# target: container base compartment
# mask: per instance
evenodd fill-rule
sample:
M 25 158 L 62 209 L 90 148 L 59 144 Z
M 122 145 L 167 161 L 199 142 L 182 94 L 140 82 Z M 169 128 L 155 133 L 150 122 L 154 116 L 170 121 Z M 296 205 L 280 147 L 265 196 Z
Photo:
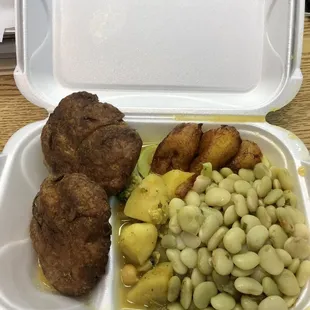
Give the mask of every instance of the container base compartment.
M 46 121 L 42 121 L 30 125 L 23 128 L 12 137 L 4 149 L 5 164 L 0 178 L 0 309 L 30 309 L 37 310 L 41 309 L 80 310 L 84 309 L 109 310 L 127 309 L 121 305 L 120 293 L 122 284 L 120 278 L 120 254 L 118 248 L 118 226 L 116 216 L 117 203 L 115 199 L 111 199 L 112 216 L 110 221 L 113 227 L 112 242 L 106 274 L 90 296 L 80 299 L 69 298 L 45 290 L 39 285 L 37 275 L 37 258 L 32 248 L 29 236 L 29 226 L 32 214 L 32 202 L 40 187 L 41 183 L 48 174 L 44 165 L 40 142 L 40 133 Z M 294 179 L 295 187 L 294 191 L 299 198 L 298 208 L 302 210 L 309 223 L 310 215 L 309 182 L 310 164 L 308 151 L 301 141 L 294 135 L 284 130 L 265 123 L 229 123 L 238 129 L 243 139 L 248 139 L 257 143 L 270 162 L 279 167 L 287 167 Z M 129 120 L 128 124 L 138 130 L 145 144 L 160 142 L 178 122 L 174 120 Z M 310 307 L 310 286 L 308 282 L 293 310 L 304 310 Z M 220 127 L 221 123 L 204 123 L 203 130 Z

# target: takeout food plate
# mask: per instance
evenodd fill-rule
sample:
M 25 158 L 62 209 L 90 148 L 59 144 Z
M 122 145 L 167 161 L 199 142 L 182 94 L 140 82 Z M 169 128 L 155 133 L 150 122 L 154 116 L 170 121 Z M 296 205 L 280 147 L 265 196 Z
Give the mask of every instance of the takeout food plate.
M 270 161 L 278 166 L 287 167 L 295 180 L 295 192 L 300 198 L 299 208 L 303 210 L 309 223 L 310 216 L 309 181 L 310 158 L 308 150 L 296 136 L 286 130 L 267 124 L 264 116 L 269 112 L 282 107 L 293 99 L 301 86 L 302 78 L 300 67 L 304 9 L 304 2 L 275 0 L 257 1 L 240 0 L 230 1 L 179 0 L 142 3 L 138 0 L 78 1 L 69 0 L 63 1 L 25 0 L 16 2 L 17 65 L 15 73 L 16 84 L 27 99 L 51 113 L 60 99 L 74 91 L 85 90 L 98 94 L 100 100 L 113 104 L 126 114 L 125 121 L 139 132 L 145 144 L 160 142 L 177 123 L 189 121 L 203 123 L 203 131 L 224 124 L 234 125 L 239 131 L 242 137 L 256 142 Z M 40 184 L 47 175 L 40 146 L 40 133 L 46 121 L 40 121 L 29 125 L 16 132 L 8 142 L 0 157 L 0 309 L 94 309 L 117 310 L 123 308 L 120 293 L 120 260 L 117 244 L 118 229 L 116 215 L 116 200 L 111 198 L 113 234 L 107 273 L 89 297 L 80 299 L 69 298 L 43 290 L 36 276 L 37 260 L 29 238 L 29 224 L 31 217 L 31 206 Z M 309 283 L 293 309 L 303 310 L 310 306 Z

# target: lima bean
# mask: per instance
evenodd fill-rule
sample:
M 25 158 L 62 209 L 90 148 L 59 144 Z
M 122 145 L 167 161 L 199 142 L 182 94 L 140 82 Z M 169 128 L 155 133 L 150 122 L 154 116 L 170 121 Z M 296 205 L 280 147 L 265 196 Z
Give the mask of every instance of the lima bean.
M 234 173 L 233 173 L 231 174 L 227 177 L 227 178 L 237 181 L 237 180 L 241 180 L 241 177 L 238 175 Z
M 241 298 L 241 304 L 244 310 L 256 310 L 258 309 L 258 305 L 256 301 L 252 298 L 249 296 L 243 295 Z
M 218 188 L 218 184 L 214 183 L 212 183 L 207 187 L 206 192 L 206 193 L 213 188 Z
M 200 200 L 199 194 L 196 191 L 190 190 L 186 195 L 184 199 L 187 205 L 191 205 L 199 207 L 201 201 Z
M 205 201 L 209 206 L 216 207 L 222 207 L 229 202 L 231 198 L 231 194 L 225 189 L 221 188 L 212 188 L 206 192 Z
M 248 249 L 252 251 L 258 251 L 265 243 L 269 236 L 269 233 L 266 227 L 262 225 L 259 225 L 252 228 L 251 228 L 246 237 Z
M 167 305 L 167 310 L 184 310 L 184 309 L 181 305 L 181 304 L 177 302 L 174 302 Z
M 275 224 L 277 221 L 276 208 L 272 205 L 269 206 L 268 207 L 267 205 L 266 210 L 269 215 L 271 219 L 272 224 Z
M 199 237 L 202 242 L 206 244 L 207 244 L 210 239 L 212 236 L 218 229 L 220 227 L 219 222 L 216 216 L 215 215 L 211 215 L 206 218 L 199 231 Z
M 274 248 L 270 245 L 264 245 L 260 250 L 258 254 L 260 258 L 260 266 L 267 272 L 272 275 L 278 275 L 282 272 L 284 268 L 284 264 L 280 258 L 277 254 Z
M 188 247 L 195 249 L 199 247 L 201 243 L 201 241 L 199 237 L 191 234 L 187 232 L 183 231 L 180 235 L 181 238 L 185 245 Z
M 285 190 L 292 190 L 293 188 L 293 179 L 288 170 L 283 168 L 284 169 L 279 169 L 278 174 L 278 179 L 281 184 L 281 187 Z
M 261 181 L 258 185 L 256 189 L 257 191 L 258 197 L 263 198 L 265 198 L 270 191 L 271 191 L 272 187 L 272 182 L 270 178 L 271 177 L 265 176 L 261 179 Z
M 239 217 L 242 217 L 248 214 L 248 210 L 247 206 L 246 201 L 243 195 L 239 194 L 235 194 L 232 199 L 235 205 L 235 210 Z
M 181 281 L 179 277 L 178 276 L 174 276 L 172 277 L 171 277 L 168 283 L 168 293 L 167 298 L 169 302 L 173 302 L 177 300 L 179 296 L 181 288 Z
M 291 308 L 295 303 L 299 296 L 284 296 L 283 298 L 288 308 Z
M 283 228 L 286 233 L 291 234 L 294 232 L 294 223 L 289 213 L 286 208 L 280 207 L 276 209 L 276 211 L 277 217 L 281 227 Z
M 294 258 L 306 259 L 310 254 L 310 246 L 308 242 L 308 240 L 298 237 L 291 237 L 285 242 L 284 247 L 284 249 Z
M 258 225 L 262 225 L 261 224 L 260 220 L 256 217 L 252 215 L 246 215 L 242 217 L 241 222 L 241 227 L 247 234 L 250 230 L 250 229 Z
M 256 296 L 258 296 L 262 294 L 263 292 L 263 288 L 261 284 L 257 281 L 256 280 L 249 277 L 240 277 L 236 279 L 234 283 L 236 289 L 240 292 L 244 294 L 250 294 Z
M 234 205 L 230 205 L 226 210 L 224 214 L 224 223 L 226 226 L 230 226 L 231 225 L 236 221 L 238 220 L 238 216 L 235 210 L 235 206 Z
M 261 206 L 263 206 L 264 208 L 265 204 L 264 201 L 261 199 L 258 200 L 258 205 Z
M 172 248 L 170 249 L 176 248 L 176 240 L 175 236 L 174 236 L 171 234 L 167 234 L 166 236 L 165 234 L 161 240 L 161 245 L 162 247 L 167 249 Z
M 268 158 L 264 155 L 263 155 L 261 159 L 261 161 L 269 170 L 271 166 L 271 164 Z
M 261 180 L 255 180 L 253 183 L 253 187 L 256 191 L 258 186 L 261 182 Z
M 264 225 L 268 230 L 272 223 L 271 218 L 266 210 L 266 208 L 262 206 L 258 207 L 256 214 L 262 225 Z
M 267 195 L 264 199 L 264 203 L 268 205 L 272 205 L 273 204 L 283 196 L 283 191 L 280 189 L 272 189 Z
M 244 196 L 245 198 L 247 194 L 247 192 L 251 187 L 252 187 L 250 183 L 244 180 L 237 180 L 236 182 L 235 180 L 234 186 L 235 192 Z
M 176 248 L 179 250 L 183 250 L 186 246 L 182 238 L 180 237 L 182 236 L 176 236 Z
M 173 198 L 170 202 L 169 205 L 169 218 L 171 218 L 176 214 L 177 214 L 180 209 L 185 206 L 185 202 L 181 199 L 177 198 Z
M 176 214 L 172 216 L 169 222 L 169 228 L 171 232 L 177 235 L 181 233 L 182 230 L 181 229 L 180 224 L 179 226 L 178 221 L 177 214 Z
M 211 303 L 212 307 L 216 310 L 231 310 L 235 307 L 236 303 L 234 298 L 230 295 L 226 293 L 221 293 L 211 298 Z
M 221 168 L 220 172 L 222 175 L 222 176 L 226 178 L 227 177 L 232 174 L 233 174 L 233 172 L 230 168 L 224 167 L 225 168 Z
M 278 172 L 280 169 L 280 168 L 275 166 L 271 166 L 270 169 L 271 175 L 271 179 L 274 180 L 278 177 Z
M 168 259 L 172 264 L 172 266 L 175 272 L 181 275 L 182 275 L 186 274 L 188 269 L 182 262 L 180 258 L 180 251 L 177 249 L 168 249 L 167 248 L 166 253 Z
M 244 270 L 241 269 L 236 266 L 235 265 L 231 273 L 234 277 L 246 277 L 250 275 L 254 272 L 254 269 Z
M 282 249 L 275 249 L 275 250 L 277 254 L 283 262 L 285 267 L 288 267 L 292 262 L 292 258 L 290 254 L 286 251 Z
M 186 277 L 185 277 L 182 282 L 180 297 L 180 302 L 183 307 L 183 308 L 187 309 L 189 308 L 192 301 L 192 293 L 193 289 L 192 284 L 190 278 Z
M 305 217 L 303 213 L 299 210 L 291 206 L 286 206 L 285 208 L 290 215 L 295 225 L 296 224 L 301 223 L 305 223 Z
M 252 278 L 259 282 L 260 283 L 262 283 L 263 279 L 268 276 L 270 275 L 260 266 L 258 266 L 253 270 L 255 271 L 251 274 L 251 278 Z
M 285 200 L 284 196 L 282 196 L 276 203 L 277 207 L 284 207 L 286 201 Z
M 206 281 L 206 276 L 200 272 L 201 271 L 197 268 L 194 268 L 191 274 L 191 278 L 192 284 L 194 288 L 199 284 Z
M 204 247 L 198 249 L 198 255 L 197 266 L 200 272 L 205 275 L 210 275 L 212 272 L 213 268 L 211 264 L 210 265 L 211 257 L 211 253 Z
M 287 241 L 288 237 L 284 230 L 283 231 L 282 227 L 276 224 L 273 224 L 269 229 L 269 236 L 272 244 L 274 248 L 283 248 L 286 241 Z
M 258 207 L 258 198 L 257 193 L 254 188 L 250 188 L 247 193 L 247 204 L 249 211 L 253 213 L 256 212 L 256 211 Z
M 300 260 L 299 258 L 295 258 L 291 261 L 293 262 L 289 265 L 288 269 L 295 274 L 297 271 L 300 265 Z
M 226 250 L 218 248 L 212 252 L 212 263 L 214 268 L 217 273 L 223 276 L 229 275 L 232 271 L 233 267 L 233 263 L 229 254 Z
M 301 263 L 296 274 L 296 276 L 298 283 L 301 289 L 302 288 L 306 285 L 306 284 L 308 280 L 310 277 L 310 261 L 304 260 L 306 261 L 301 262 Z
M 305 239 L 309 239 L 309 232 L 308 228 L 305 224 L 299 223 L 297 224 L 295 224 L 294 229 L 293 236 L 296 237 L 300 237 Z
M 238 227 L 239 229 L 241 226 L 241 225 L 239 221 L 235 221 L 232 226 L 232 228 Z
M 230 253 L 235 254 L 239 252 L 240 252 L 241 249 L 243 244 L 245 243 L 245 239 L 246 237 L 244 232 L 241 228 L 237 227 L 233 228 L 231 228 L 225 235 L 223 239 L 223 242 L 225 247 Z
M 284 191 L 284 197 L 287 203 L 291 206 L 295 208 L 297 207 L 297 197 L 292 191 L 288 190 Z
M 253 171 L 249 169 L 247 169 L 241 168 L 240 170 L 239 168 L 238 174 L 242 179 L 248 182 L 254 182 L 255 180 L 255 176 Z
M 281 293 L 278 288 L 276 283 L 273 279 L 269 277 L 264 277 L 262 281 L 263 291 L 266 296 L 281 296 Z
M 227 178 L 223 180 L 219 183 L 219 188 L 222 188 L 227 190 L 228 192 L 233 193 L 234 191 L 234 183 L 237 181 Z
M 197 192 L 199 194 L 204 193 L 206 189 L 212 182 L 212 181 L 209 177 L 201 175 L 199 175 L 196 179 L 193 186 L 193 191 Z
M 228 228 L 224 226 L 222 226 L 217 230 L 209 240 L 208 243 L 208 250 L 211 251 L 215 250 L 222 241 L 224 237 L 228 230 Z
M 215 215 L 217 218 L 219 222 L 219 226 L 223 225 L 223 216 L 221 212 L 219 210 L 209 207 L 206 205 L 207 206 L 202 206 L 201 209 L 205 218 L 206 218 L 211 215 Z
M 239 268 L 243 270 L 249 270 L 253 269 L 257 266 L 258 266 L 260 262 L 260 258 L 256 253 L 249 251 L 249 252 L 242 254 L 238 254 L 233 256 L 233 263 Z
M 191 234 L 195 235 L 199 232 L 200 226 L 200 220 L 202 216 L 200 209 L 196 206 L 185 206 L 179 210 L 177 219 L 180 226 L 182 230 Z
M 281 184 L 278 179 L 274 179 L 273 182 L 273 189 L 282 189 Z
M 214 182 L 218 184 L 224 179 L 223 177 L 218 171 L 214 170 L 212 172 L 212 178 Z
M 201 283 L 195 288 L 193 296 L 193 301 L 195 305 L 198 309 L 202 309 L 206 308 L 209 304 L 211 300 L 211 298 L 217 295 L 217 289 L 214 283 L 212 282 L 205 282 Z
M 197 251 L 191 248 L 186 248 L 180 252 L 180 258 L 183 264 L 189 268 L 191 269 L 195 267 L 197 264 L 198 254 L 197 256 Z
M 257 163 L 259 164 L 256 164 L 254 168 L 254 172 L 256 179 L 261 179 L 265 176 L 267 176 L 271 177 L 271 173 L 267 166 L 266 165 L 262 163 Z
M 278 275 L 274 277 L 274 279 L 278 286 L 278 289 L 284 294 L 288 296 L 294 296 L 299 295 L 300 291 L 300 288 L 297 280 L 295 276 L 290 270 L 286 269 L 284 269 L 281 274 Z
M 277 296 L 270 296 L 266 298 L 259 304 L 258 310 L 288 310 L 288 308 L 285 302 L 281 297 Z

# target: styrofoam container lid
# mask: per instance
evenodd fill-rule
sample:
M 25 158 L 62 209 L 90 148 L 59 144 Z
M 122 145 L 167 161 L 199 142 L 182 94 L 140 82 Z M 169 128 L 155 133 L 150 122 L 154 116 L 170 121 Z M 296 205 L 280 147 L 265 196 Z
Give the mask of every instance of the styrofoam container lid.
M 304 0 L 158 0 L 154 1 L 126 0 L 25 0 L 16 2 L 16 27 L 17 63 L 15 78 L 18 87 L 27 99 L 51 112 L 62 98 L 74 91 L 83 90 L 98 94 L 101 101 L 106 101 L 116 106 L 126 113 L 127 123 L 139 132 L 144 142 L 157 143 L 181 120 L 180 116 L 204 123 L 204 131 L 218 126 L 204 115 L 247 115 L 245 123 L 232 118 L 226 122 L 238 128 L 243 139 L 249 139 L 259 144 L 264 154 L 274 163 L 289 169 L 296 185 L 296 193 L 300 199 L 300 207 L 309 222 L 310 216 L 310 175 L 302 176 L 299 169 L 310 171 L 309 151 L 301 141 L 286 130 L 273 126 L 264 121 L 254 122 L 252 115 L 262 119 L 270 111 L 281 107 L 291 101 L 301 87 L 302 77 L 300 70 L 304 11 Z M 121 308 L 120 296 L 119 257 L 116 238 L 112 238 L 112 245 L 106 274 L 86 302 L 39 290 L 33 282 L 37 264 L 37 258 L 31 246 L 29 235 L 30 210 L 33 199 L 47 173 L 43 163 L 40 141 L 40 136 L 45 120 L 27 126 L 15 133 L 9 141 L 0 157 L 0 309 L 24 310 L 29 309 L 73 310 L 96 309 L 115 310 Z M 303 310 L 310 306 L 308 282 L 294 309 Z M 115 219 L 115 206 L 112 199 L 111 206 L 113 215 L 111 220 Z
M 16 84 L 27 99 L 51 112 L 62 98 L 73 91 L 86 90 L 98 94 L 100 99 L 111 102 L 127 114 L 162 116 L 178 114 L 210 114 L 265 115 L 270 111 L 280 108 L 292 100 L 301 86 L 302 78 L 300 67 L 302 44 L 304 0 L 219 0 L 215 1 L 197 0 L 158 0 L 154 1 L 126 0 L 91 0 L 87 1 L 69 0 L 48 1 L 40 0 L 16 1 L 17 11 L 17 57 L 18 63 L 15 73 Z

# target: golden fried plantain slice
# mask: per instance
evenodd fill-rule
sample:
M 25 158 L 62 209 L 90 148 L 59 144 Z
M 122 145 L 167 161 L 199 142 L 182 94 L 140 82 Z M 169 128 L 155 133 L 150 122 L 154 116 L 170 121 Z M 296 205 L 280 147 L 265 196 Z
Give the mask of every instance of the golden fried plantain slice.
M 253 169 L 256 164 L 262 161 L 262 156 L 263 156 L 261 151 L 258 145 L 254 142 L 247 140 L 243 140 L 237 154 L 227 166 L 233 170 L 234 172 L 238 172 L 238 170 L 242 168 L 249 169 Z
M 201 131 L 202 124 L 188 123 L 182 123 L 174 128 L 162 142 L 158 146 L 155 152 L 152 162 L 151 167 L 151 171 L 158 174 L 162 175 L 171 170 L 176 169 L 184 171 L 188 171 L 193 158 L 197 155 L 200 141 L 202 134 L 202 129 Z
M 200 174 L 202 168 L 202 164 L 207 162 L 211 163 L 214 170 L 220 169 L 236 155 L 241 144 L 241 139 L 239 133 L 235 127 L 229 126 L 224 125 L 219 128 L 210 130 L 204 133 L 202 137 L 198 156 L 195 159 L 191 164 L 190 171 L 195 173 Z

